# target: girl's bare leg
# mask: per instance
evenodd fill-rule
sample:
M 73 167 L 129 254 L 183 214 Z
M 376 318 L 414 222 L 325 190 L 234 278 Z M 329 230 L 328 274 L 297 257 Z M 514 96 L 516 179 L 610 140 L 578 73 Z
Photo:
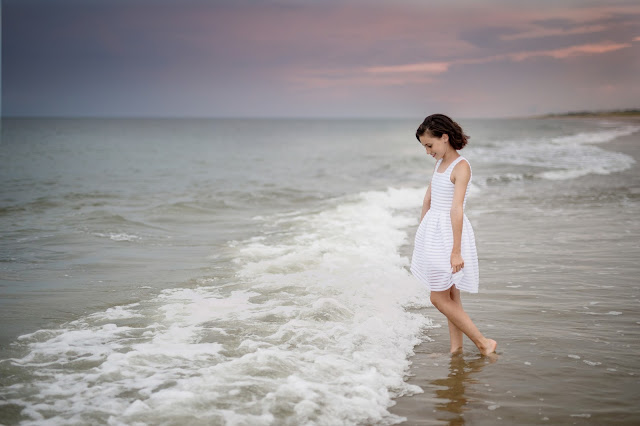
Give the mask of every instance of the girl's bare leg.
M 450 352 L 454 353 L 462 350 L 463 346 L 463 332 L 450 320 L 448 320 L 449 333 L 450 337 Z M 460 295 L 460 291 L 453 285 L 449 290 L 449 294 L 450 298 L 462 308 L 462 304 Z
M 485 338 L 480 332 L 467 314 L 463 309 L 461 304 L 451 298 L 451 289 L 443 291 L 431 291 L 431 302 L 438 310 L 444 314 L 451 323 L 471 339 L 478 348 L 481 353 L 485 355 L 492 353 L 496 350 L 497 344 L 495 340 Z M 452 339 L 452 348 L 454 343 Z M 451 335 L 451 327 L 450 329 L 450 337 Z

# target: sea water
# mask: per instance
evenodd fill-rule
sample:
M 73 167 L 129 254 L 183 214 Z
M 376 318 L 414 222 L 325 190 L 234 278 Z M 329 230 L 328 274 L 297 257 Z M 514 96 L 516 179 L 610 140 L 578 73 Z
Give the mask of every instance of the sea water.
M 422 388 L 405 380 L 415 346 L 439 333 L 427 292 L 408 272 L 412 239 L 434 163 L 413 135 L 420 120 L 81 119 L 4 119 L 0 149 L 0 310 L 0 423 L 103 424 L 394 424 L 404 419 L 388 410 L 397 396 L 421 393 Z M 562 214 L 562 199 L 553 199 L 554 192 L 586 176 L 606 176 L 630 169 L 636 161 L 629 155 L 605 149 L 607 142 L 640 131 L 638 125 L 607 120 L 514 119 L 510 120 L 460 120 L 471 141 L 462 152 L 473 167 L 472 189 L 466 213 L 474 225 L 488 219 L 496 205 L 517 215 L 518 207 L 551 194 L 551 204 L 539 208 Z M 492 268 L 479 240 L 481 289 L 483 270 Z

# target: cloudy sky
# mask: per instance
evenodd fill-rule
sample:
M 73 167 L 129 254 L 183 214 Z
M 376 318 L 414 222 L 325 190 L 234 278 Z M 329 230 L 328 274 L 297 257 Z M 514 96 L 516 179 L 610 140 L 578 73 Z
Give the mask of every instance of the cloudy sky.
M 2 113 L 6 116 L 178 116 L 235 117 L 417 117 L 440 111 L 459 117 L 504 117 L 590 109 L 640 108 L 640 5 L 637 1 L 543 0 L 452 0 L 446 1 L 384 0 L 219 0 L 2 0 Z

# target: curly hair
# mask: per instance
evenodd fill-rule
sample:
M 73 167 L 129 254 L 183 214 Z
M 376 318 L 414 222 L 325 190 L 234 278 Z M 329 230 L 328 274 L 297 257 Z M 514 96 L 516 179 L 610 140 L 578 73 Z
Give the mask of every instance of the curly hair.
M 420 143 L 419 138 L 429 132 L 430 135 L 434 137 L 440 137 L 444 134 L 447 134 L 449 138 L 449 142 L 454 149 L 458 150 L 463 148 L 467 144 L 470 137 L 465 134 L 459 124 L 457 123 L 447 116 L 442 114 L 434 114 L 425 118 L 422 124 L 418 128 L 416 132 L 416 137 Z

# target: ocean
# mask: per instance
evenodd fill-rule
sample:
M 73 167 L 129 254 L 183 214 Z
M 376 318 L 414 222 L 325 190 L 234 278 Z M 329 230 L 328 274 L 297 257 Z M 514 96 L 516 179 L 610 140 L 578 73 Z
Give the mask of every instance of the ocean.
M 480 272 L 480 294 L 462 296 L 465 307 L 484 334 L 499 341 L 497 362 L 478 356 L 468 339 L 462 357 L 449 356 L 446 319 L 429 304 L 429 294 L 408 271 L 422 200 L 435 164 L 413 136 L 421 120 L 225 119 L 2 119 L 0 150 L 0 424 L 378 425 L 405 424 L 513 424 L 632 423 L 640 421 L 639 331 L 640 175 L 632 152 L 610 148 L 624 140 L 638 140 L 640 121 L 576 118 L 459 120 L 471 140 L 460 153 L 470 161 L 474 177 L 465 212 L 476 232 Z

